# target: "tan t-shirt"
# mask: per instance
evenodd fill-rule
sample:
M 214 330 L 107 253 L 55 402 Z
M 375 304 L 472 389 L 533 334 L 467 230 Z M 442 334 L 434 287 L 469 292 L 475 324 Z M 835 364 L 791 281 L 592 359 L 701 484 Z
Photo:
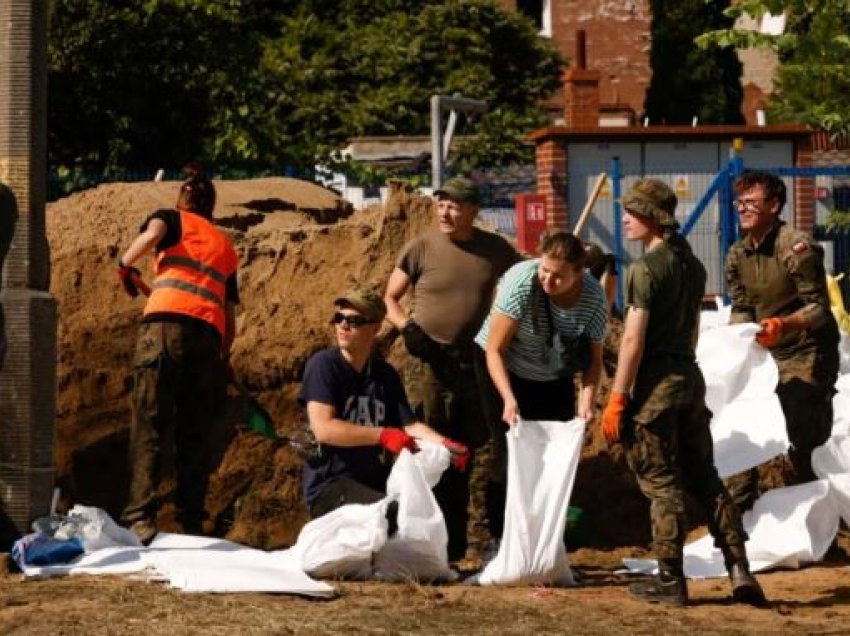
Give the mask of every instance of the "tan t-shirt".
M 512 265 L 520 260 L 520 256 L 512 246 L 500 236 L 475 228 L 473 236 L 469 241 L 453 241 L 439 231 L 431 231 L 410 241 L 402 250 L 396 266 L 411 278 L 413 289 L 413 318 L 431 338 L 441 343 L 461 345 L 471 343 L 487 314 L 492 302 L 495 285 L 502 274 Z

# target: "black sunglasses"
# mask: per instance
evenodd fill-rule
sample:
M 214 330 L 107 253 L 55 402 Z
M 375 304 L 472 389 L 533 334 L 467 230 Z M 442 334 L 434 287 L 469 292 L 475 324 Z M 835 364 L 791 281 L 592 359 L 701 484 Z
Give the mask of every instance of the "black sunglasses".
M 335 312 L 331 320 L 332 324 L 337 325 L 344 322 L 348 327 L 358 328 L 367 324 L 374 324 L 373 322 L 362 316 L 353 314 L 351 315 L 347 315 L 340 312 Z

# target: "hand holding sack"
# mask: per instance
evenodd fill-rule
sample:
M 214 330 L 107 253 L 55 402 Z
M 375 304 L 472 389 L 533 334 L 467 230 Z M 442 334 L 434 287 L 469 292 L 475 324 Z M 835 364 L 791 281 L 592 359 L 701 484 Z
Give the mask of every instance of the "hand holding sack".
M 451 455 L 450 458 L 451 463 L 459 472 L 465 472 L 467 468 L 470 457 L 470 452 L 467 446 L 459 442 L 446 438 L 443 442 L 443 446 L 448 449 Z
M 618 442 L 620 439 L 622 424 L 622 416 L 630 398 L 624 393 L 612 392 L 603 413 L 601 423 L 603 435 L 609 443 Z
M 760 324 L 762 329 L 756 336 L 756 341 L 761 345 L 768 348 L 776 346 L 783 334 L 784 328 L 784 321 L 778 317 L 770 317 L 762 320 Z
M 141 272 L 137 268 L 125 265 L 119 258 L 118 265 L 118 275 L 122 286 L 124 290 L 130 297 L 134 298 L 138 296 L 139 290 L 136 284 L 136 280 L 141 277 Z
M 402 450 L 406 448 L 412 453 L 418 452 L 418 448 L 414 439 L 403 430 L 399 428 L 391 427 L 383 427 L 381 431 L 379 438 L 380 445 L 394 454 L 399 454 Z

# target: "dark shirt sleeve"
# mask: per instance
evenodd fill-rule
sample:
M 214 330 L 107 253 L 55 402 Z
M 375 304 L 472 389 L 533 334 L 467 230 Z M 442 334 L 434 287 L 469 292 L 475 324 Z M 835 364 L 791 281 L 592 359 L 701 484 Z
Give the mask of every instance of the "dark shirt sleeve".
M 234 304 L 239 304 L 240 300 L 239 297 L 237 280 L 237 276 L 235 273 L 229 277 L 226 282 L 225 296 L 227 301 Z
M 626 289 L 626 305 L 650 311 L 653 298 L 656 291 L 654 282 L 651 275 L 648 267 L 641 261 L 637 261 L 631 265 L 628 271 Z
M 418 279 L 421 273 L 421 263 L 422 241 L 419 239 L 413 239 L 404 246 L 396 263 L 396 267 L 402 271 L 415 283 Z
M 298 398 L 299 403 L 305 407 L 309 402 L 313 401 L 332 406 L 338 408 L 338 396 L 335 387 L 339 385 L 335 380 L 333 369 L 327 356 L 321 352 L 313 356 L 307 363 Z
M 176 245 L 179 243 L 182 237 L 182 226 L 179 212 L 171 209 L 159 209 L 150 215 L 143 223 L 140 227 L 140 233 L 145 231 L 152 219 L 158 219 L 164 222 L 167 229 L 165 235 L 156 246 L 156 251 L 160 251 Z
M 727 290 L 731 299 L 731 311 L 730 324 L 736 324 L 750 322 L 755 322 L 755 309 L 748 300 L 745 288 L 741 281 L 738 268 L 739 266 L 740 250 L 733 247 L 729 252 L 726 259 L 725 272 L 727 286 Z

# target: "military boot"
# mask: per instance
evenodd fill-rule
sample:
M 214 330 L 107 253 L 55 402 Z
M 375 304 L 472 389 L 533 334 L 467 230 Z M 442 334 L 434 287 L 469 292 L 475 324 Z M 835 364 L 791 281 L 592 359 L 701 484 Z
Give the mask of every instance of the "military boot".
M 767 601 L 761 586 L 749 570 L 748 562 L 744 561 L 740 561 L 731 565 L 728 570 L 732 589 L 733 602 L 748 604 L 757 607 L 763 607 L 767 605 Z
M 659 575 L 654 580 L 633 583 L 629 587 L 630 593 L 637 598 L 653 603 L 660 603 L 675 606 L 685 606 L 687 602 L 687 586 L 681 562 L 668 562 L 659 560 Z

